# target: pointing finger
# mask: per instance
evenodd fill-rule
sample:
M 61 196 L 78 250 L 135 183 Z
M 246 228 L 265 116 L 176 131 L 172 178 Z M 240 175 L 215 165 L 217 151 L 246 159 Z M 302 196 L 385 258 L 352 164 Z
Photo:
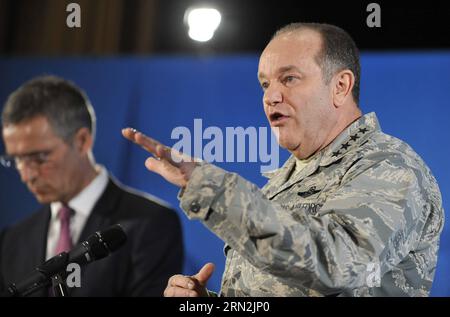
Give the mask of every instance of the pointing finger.
M 147 151 L 157 156 L 157 147 L 160 146 L 164 147 L 162 144 L 155 140 L 132 128 L 126 128 L 122 130 L 122 135 L 129 140 L 139 145 Z

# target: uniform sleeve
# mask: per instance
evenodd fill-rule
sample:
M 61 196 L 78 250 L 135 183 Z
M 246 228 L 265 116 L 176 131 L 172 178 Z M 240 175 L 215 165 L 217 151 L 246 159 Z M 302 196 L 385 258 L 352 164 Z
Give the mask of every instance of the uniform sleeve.
M 314 216 L 304 213 L 294 215 L 277 203 L 266 199 L 259 188 L 236 174 L 227 172 L 210 164 L 206 164 L 196 168 L 181 198 L 181 206 L 190 218 L 202 220 L 206 226 L 255 266 L 277 276 L 292 278 L 303 286 L 316 290 L 326 295 L 335 293 L 344 289 L 355 288 L 367 285 L 368 273 L 373 272 L 372 268 L 377 266 L 381 276 L 401 261 L 417 242 L 427 217 L 427 209 L 423 198 L 424 194 L 415 171 L 394 157 L 376 161 L 370 159 L 360 161 L 347 171 L 338 190 L 326 200 L 318 214 Z

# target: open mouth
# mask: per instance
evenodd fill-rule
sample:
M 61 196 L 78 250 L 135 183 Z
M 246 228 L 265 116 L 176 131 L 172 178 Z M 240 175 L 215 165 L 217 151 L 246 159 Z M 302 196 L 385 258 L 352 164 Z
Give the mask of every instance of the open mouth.
M 289 118 L 289 117 L 281 113 L 277 112 L 276 112 L 269 115 L 269 119 L 272 125 L 277 125 L 282 123 Z

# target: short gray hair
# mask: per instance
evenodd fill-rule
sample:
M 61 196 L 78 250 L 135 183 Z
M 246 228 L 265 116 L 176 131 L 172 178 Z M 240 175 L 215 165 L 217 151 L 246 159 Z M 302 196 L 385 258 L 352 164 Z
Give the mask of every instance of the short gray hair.
M 41 116 L 47 119 L 57 135 L 67 142 L 71 141 L 73 137 L 80 128 L 84 127 L 88 128 L 94 139 L 96 120 L 94 110 L 86 94 L 72 82 L 55 76 L 39 76 L 25 83 L 21 86 L 8 97 L 2 112 L 2 125 L 17 124 Z

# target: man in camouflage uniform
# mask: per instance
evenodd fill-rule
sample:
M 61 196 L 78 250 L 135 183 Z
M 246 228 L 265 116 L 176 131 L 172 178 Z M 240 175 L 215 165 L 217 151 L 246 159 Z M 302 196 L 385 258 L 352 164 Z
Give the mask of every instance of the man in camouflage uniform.
M 382 132 L 374 112 L 363 116 L 358 106 L 360 69 L 357 48 L 346 32 L 334 26 L 319 24 L 292 24 L 278 31 L 261 56 L 258 76 L 264 92 L 264 109 L 271 125 L 275 129 L 280 145 L 293 153 L 282 168 L 268 174 L 269 182 L 262 190 L 234 173 L 229 173 L 211 164 L 193 162 L 186 158 L 181 162 L 162 145 L 132 129 L 123 130 L 124 136 L 142 146 L 158 157 L 146 161 L 147 168 L 158 173 L 182 189 L 179 196 L 182 208 L 190 219 L 199 219 L 225 242 L 227 259 L 220 296 L 428 296 L 435 272 L 439 239 L 443 224 L 443 212 L 439 188 L 429 169 L 418 155 L 405 143 Z M 169 281 L 164 296 L 211 296 L 205 286 L 215 267 L 208 263 L 194 276 L 175 275 Z

